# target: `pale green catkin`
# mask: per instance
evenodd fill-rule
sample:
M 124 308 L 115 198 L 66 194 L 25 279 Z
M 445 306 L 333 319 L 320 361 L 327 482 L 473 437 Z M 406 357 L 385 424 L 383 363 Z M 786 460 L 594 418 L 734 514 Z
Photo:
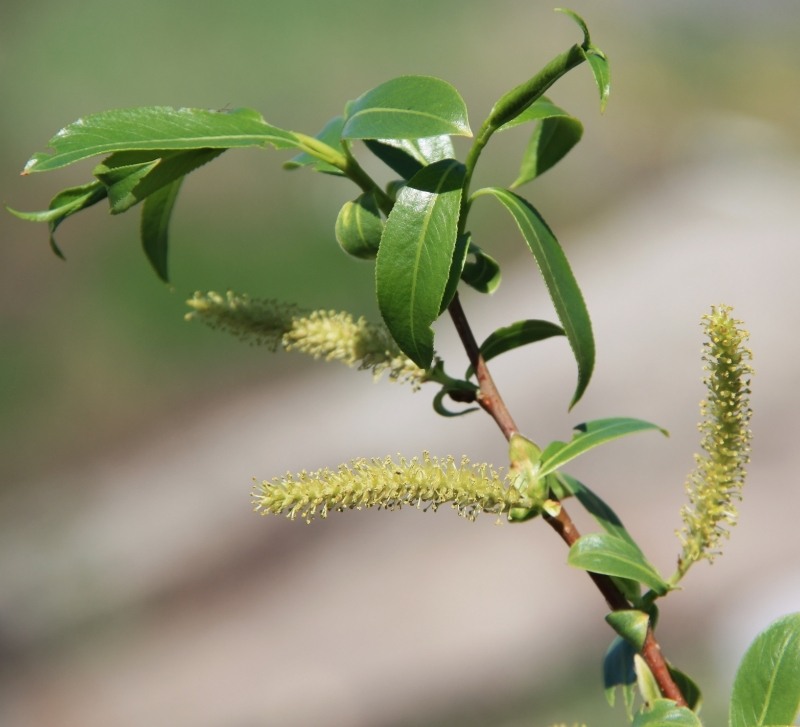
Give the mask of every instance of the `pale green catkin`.
M 480 512 L 499 514 L 508 512 L 511 508 L 530 505 L 518 490 L 509 486 L 491 466 L 484 464 L 472 465 L 465 456 L 458 464 L 450 455 L 442 460 L 424 453 L 421 459 L 355 459 L 348 465 L 340 465 L 336 471 L 324 469 L 311 473 L 304 471 L 296 475 L 292 474 L 255 484 L 255 509 L 262 514 L 283 514 L 292 519 L 300 518 L 310 522 L 316 517 L 325 518 L 330 512 L 365 508 L 398 509 L 405 505 L 434 510 L 447 502 L 463 517 L 473 521 Z
M 695 455 L 696 466 L 685 484 L 690 502 L 680 511 L 685 527 L 678 533 L 684 548 L 679 559 L 678 572 L 681 577 L 693 563 L 701 559 L 712 561 L 721 551 L 721 540 L 729 536 L 728 528 L 736 524 L 738 514 L 736 504 L 740 500 L 749 460 L 751 436 L 749 425 L 751 414 L 749 403 L 752 353 L 745 345 L 749 334 L 739 327 L 742 322 L 731 317 L 732 309 L 726 306 L 715 306 L 702 322 L 708 340 L 704 343 L 705 381 L 709 396 L 701 404 L 702 421 L 699 425 L 702 453 Z
M 338 361 L 350 367 L 371 370 L 376 379 L 386 372 L 391 380 L 409 383 L 416 389 L 426 380 L 427 374 L 402 353 L 384 326 L 370 323 L 362 317 L 356 320 L 348 313 L 332 311 L 303 311 L 295 306 L 272 300 L 255 299 L 229 291 L 224 297 L 216 292 L 197 293 L 186 303 L 194 310 L 186 315 L 187 320 L 198 319 L 211 327 L 225 331 L 251 343 L 265 345 L 275 352 L 279 346 L 288 351 L 296 351 L 328 361 Z

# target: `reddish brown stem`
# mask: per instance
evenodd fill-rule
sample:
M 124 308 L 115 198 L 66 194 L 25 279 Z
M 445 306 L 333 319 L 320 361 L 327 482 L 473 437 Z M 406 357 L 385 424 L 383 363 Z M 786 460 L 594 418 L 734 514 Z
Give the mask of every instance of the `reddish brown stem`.
M 477 343 L 457 294 L 448 309 L 478 381 L 480 389 L 476 401 L 496 422 L 506 439 L 510 439 L 513 434 L 519 431 L 495 384 Z M 685 699 L 672 677 L 651 627 L 649 627 L 641 653 L 665 698 L 671 699 L 681 706 L 687 706 Z M 612 611 L 631 609 L 631 605 L 610 576 L 586 571 L 603 596 Z M 580 533 L 562 504 L 559 514 L 555 516 L 543 513 L 544 519 L 570 548 L 580 537 Z

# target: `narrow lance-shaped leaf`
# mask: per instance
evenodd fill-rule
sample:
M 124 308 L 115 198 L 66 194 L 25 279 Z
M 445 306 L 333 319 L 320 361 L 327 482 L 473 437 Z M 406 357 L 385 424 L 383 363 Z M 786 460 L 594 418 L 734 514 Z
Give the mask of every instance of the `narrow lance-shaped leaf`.
M 107 197 L 107 190 L 101 182 L 95 181 L 87 184 L 63 190 L 52 199 L 47 210 L 35 212 L 26 212 L 7 208 L 10 213 L 21 219 L 36 222 L 47 222 L 49 227 L 51 248 L 55 254 L 63 259 L 64 255 L 56 243 L 54 235 L 57 228 L 66 218 L 89 207 L 101 201 Z
M 576 426 L 577 432 L 570 441 L 566 443 L 560 442 L 554 443 L 548 447 L 542 455 L 541 472 L 545 474 L 555 470 L 587 451 L 602 444 L 627 435 L 641 431 L 656 430 L 667 436 L 668 432 L 656 425 L 639 419 L 620 417 L 590 421 Z
M 291 132 L 269 125 L 259 113 L 251 109 L 239 109 L 230 111 L 161 107 L 141 107 L 107 111 L 87 116 L 69 125 L 60 131 L 48 142 L 54 152 L 35 154 L 25 165 L 24 174 L 53 170 L 96 155 L 122 151 L 156 149 L 194 149 L 209 148 L 220 149 L 271 145 L 281 149 L 299 146 L 296 137 Z
M 800 613 L 794 613 L 776 620 L 766 630 L 759 634 L 747 650 L 736 674 L 731 697 L 729 727 L 762 727 L 794 724 L 800 710 Z
M 113 154 L 95 168 L 94 173 L 107 187 L 112 214 L 117 214 L 127 210 L 157 191 L 192 172 L 222 154 L 226 150 L 205 148 L 185 151 L 174 151 L 164 150 L 121 152 Z
M 639 549 L 628 542 L 608 533 L 592 533 L 579 538 L 569 550 L 568 564 L 592 572 L 634 580 L 644 584 L 659 595 L 665 595 L 671 588 L 661 577 L 653 565 L 649 563 Z
M 341 137 L 347 139 L 410 139 L 448 135 L 470 136 L 466 105 L 454 87 L 441 79 L 427 76 L 401 76 L 379 85 L 348 104 L 345 124 Z
M 595 349 L 590 319 L 582 294 L 565 255 L 556 238 L 539 214 L 527 201 L 506 189 L 491 187 L 476 191 L 473 196 L 491 195 L 498 199 L 512 215 L 535 258 L 571 347 L 578 366 L 578 383 L 571 402 L 570 409 L 580 399 L 589 383 L 594 365 Z
M 143 249 L 153 269 L 164 282 L 168 282 L 168 237 L 169 225 L 174 205 L 182 182 L 180 178 L 149 196 L 143 204 L 140 230 Z
M 480 345 L 480 352 L 486 362 L 501 354 L 528 344 L 544 340 L 551 337 L 565 335 L 563 328 L 550 322 L 541 320 L 522 320 L 496 330 Z M 467 370 L 467 379 L 474 373 L 471 365 Z
M 422 169 L 401 190 L 386 223 L 376 261 L 376 292 L 381 313 L 393 337 L 405 354 L 423 369 L 431 365 L 433 353 L 433 332 L 430 325 L 438 318 L 455 251 L 464 171 L 464 166 L 454 160 L 443 160 Z

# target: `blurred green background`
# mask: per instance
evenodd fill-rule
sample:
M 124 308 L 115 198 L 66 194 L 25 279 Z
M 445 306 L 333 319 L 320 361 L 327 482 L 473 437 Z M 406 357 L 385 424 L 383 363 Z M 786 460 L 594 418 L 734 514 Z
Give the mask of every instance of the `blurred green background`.
M 350 262 L 334 243 L 332 223 L 341 204 L 355 193 L 347 183 L 303 171 L 283 172 L 284 152 L 232 151 L 192 175 L 184 186 L 172 226 L 170 287 L 157 281 L 139 248 L 135 213 L 112 219 L 98 206 L 64 223 L 57 236 L 67 263 L 49 253 L 46 228 L 0 214 L 0 507 L 19 491 L 65 467 L 146 439 L 154 427 L 214 401 L 237 396 L 255 382 L 292 376 L 306 364 L 291 357 L 271 356 L 183 321 L 185 299 L 196 290 L 233 290 L 294 301 L 305 307 L 341 308 L 375 317 L 371 264 Z M 21 210 L 42 209 L 60 188 L 88 181 L 93 163 L 20 179 L 19 171 L 59 128 L 92 111 L 139 105 L 258 108 L 275 125 L 314 134 L 349 99 L 394 75 L 417 73 L 439 76 L 455 84 L 466 100 L 475 129 L 498 94 L 519 82 L 579 37 L 577 29 L 546 2 L 449 0 L 235 1 L 225 3 L 169 2 L 8 2 L 0 13 L 0 99 L 0 187 L 4 204 Z M 795 35 L 800 24 L 800 5 L 794 0 L 764 2 L 613 0 L 600 4 L 582 1 L 571 6 L 587 19 L 595 41 L 612 59 L 612 98 L 601 117 L 591 75 L 581 68 L 552 91 L 553 100 L 583 120 L 586 130 L 581 146 L 529 192 L 556 231 L 583 225 L 625 203 L 626 195 L 690 157 L 704 154 L 716 120 L 737 117 L 758 120 L 788 140 L 787 153 L 800 152 L 800 63 Z M 513 179 L 513 159 L 526 139 L 509 135 L 491 148 L 480 172 L 488 180 Z M 515 724 L 513 716 L 496 711 L 493 724 Z M 508 260 L 513 253 L 499 240 L 495 249 Z M 484 724 L 456 714 L 457 724 Z M 493 224 L 487 215 L 476 235 Z

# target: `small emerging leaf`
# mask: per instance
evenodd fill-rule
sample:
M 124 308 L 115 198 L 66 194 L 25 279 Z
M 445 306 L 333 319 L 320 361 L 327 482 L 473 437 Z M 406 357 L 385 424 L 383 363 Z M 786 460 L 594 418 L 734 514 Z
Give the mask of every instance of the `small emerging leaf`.
M 603 52 L 592 46 L 584 50 L 584 54 L 594 76 L 599 91 L 601 104 L 601 112 L 604 111 L 611 91 L 610 67 L 607 58 Z
M 345 252 L 355 257 L 363 259 L 374 259 L 377 254 L 384 225 L 374 193 L 366 192 L 355 200 L 347 202 L 341 209 L 335 224 L 335 235 L 338 243 Z
M 445 135 L 456 135 L 471 136 L 465 103 L 454 87 L 441 79 L 427 76 L 402 76 L 386 82 L 367 92 L 348 105 L 346 122 L 341 136 L 346 139 L 412 139 Z
M 642 611 L 636 610 L 618 610 L 608 614 L 605 619 L 614 630 L 627 641 L 631 643 L 637 651 L 641 651 L 643 645 L 647 634 L 650 618 L 648 614 Z
M 473 261 L 467 260 L 462 270 L 461 279 L 476 291 L 486 294 L 492 294 L 499 287 L 501 280 L 501 273 L 499 265 L 496 260 L 474 243 L 470 243 L 468 254 L 474 257 Z
M 581 139 L 583 132 L 583 126 L 580 121 L 572 117 L 556 117 L 543 120 L 537 125 L 523 155 L 518 175 L 511 187 L 516 188 L 538 177 L 559 162 Z

